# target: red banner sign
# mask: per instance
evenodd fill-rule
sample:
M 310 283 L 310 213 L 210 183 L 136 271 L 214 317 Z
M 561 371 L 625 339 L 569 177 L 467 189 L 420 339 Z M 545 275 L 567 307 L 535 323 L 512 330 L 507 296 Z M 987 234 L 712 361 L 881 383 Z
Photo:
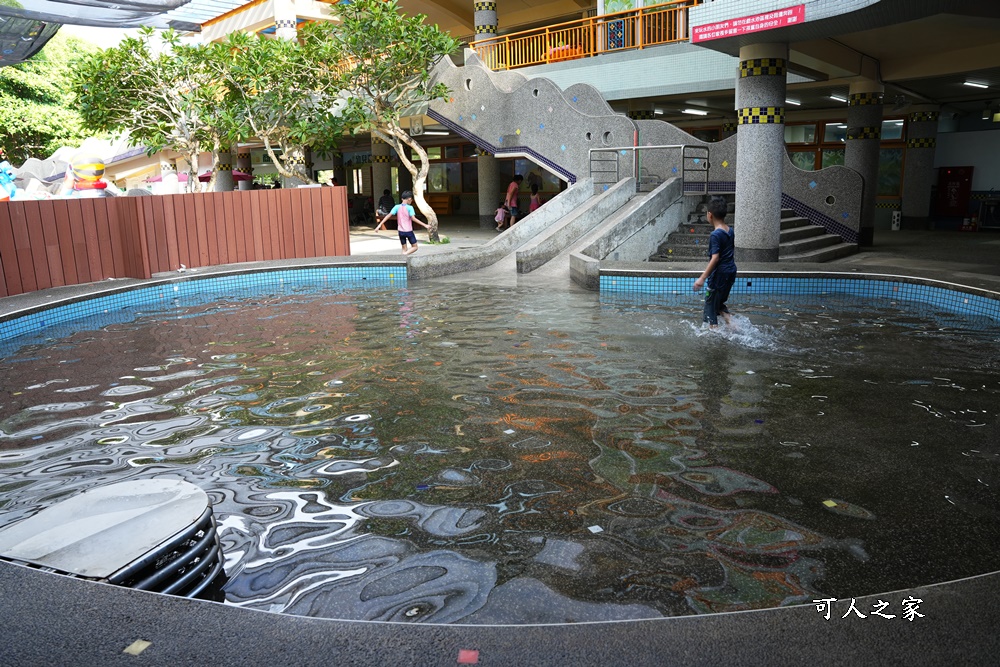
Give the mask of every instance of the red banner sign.
M 747 34 L 800 24 L 805 20 L 805 4 L 756 15 L 707 24 L 693 27 L 691 31 L 691 42 L 695 43 Z

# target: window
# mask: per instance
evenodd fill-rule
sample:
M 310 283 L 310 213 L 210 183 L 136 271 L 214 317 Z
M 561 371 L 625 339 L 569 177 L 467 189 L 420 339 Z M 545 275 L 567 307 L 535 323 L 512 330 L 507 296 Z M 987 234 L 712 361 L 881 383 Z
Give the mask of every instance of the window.
M 899 196 L 901 192 L 901 186 L 903 166 L 903 158 L 904 152 L 903 148 L 881 148 L 880 153 L 877 196 Z
M 442 147 L 438 146 L 432 147 L 426 147 L 425 149 L 427 152 L 429 160 L 440 160 L 442 157 Z
M 462 190 L 461 183 L 461 172 L 459 163 L 442 163 L 438 164 L 431 164 L 429 169 L 427 183 L 429 192 L 459 192 Z
M 816 142 L 816 124 L 800 124 L 798 125 L 785 125 L 784 136 L 786 144 L 812 144 Z
M 360 195 L 364 194 L 364 170 L 359 168 L 351 169 L 352 188 L 351 193 L 355 195 Z
M 846 142 L 847 127 L 846 123 L 840 122 L 836 122 L 834 123 L 826 123 L 825 125 L 823 143 Z
M 815 170 L 816 152 L 814 148 L 802 151 L 790 151 L 789 156 L 792 163 L 799 169 L 810 171 Z
M 823 149 L 821 153 L 821 168 L 833 166 L 843 165 L 845 157 L 845 149 Z
M 902 119 L 892 119 L 882 121 L 881 138 L 884 141 L 903 140 L 904 122 Z

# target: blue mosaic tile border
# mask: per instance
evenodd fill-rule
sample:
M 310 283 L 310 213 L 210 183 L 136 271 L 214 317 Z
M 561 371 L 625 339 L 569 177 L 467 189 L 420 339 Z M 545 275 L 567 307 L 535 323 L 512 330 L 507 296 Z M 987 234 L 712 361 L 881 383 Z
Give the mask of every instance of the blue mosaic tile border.
M 505 148 L 497 147 L 433 110 L 427 109 L 427 115 L 431 118 L 472 142 L 480 149 L 495 155 L 512 154 L 524 154 L 529 155 L 552 172 L 565 176 L 571 184 L 576 184 L 577 176 L 554 163 L 532 149 L 523 146 L 519 147 Z
M 713 193 L 735 193 L 736 187 L 735 181 L 708 181 L 708 192 Z M 684 191 L 701 194 L 705 190 L 705 185 L 700 182 L 692 182 L 684 182 Z
M 143 314 L 142 310 L 153 311 L 165 307 L 173 307 L 175 301 L 183 299 L 186 305 L 251 295 L 267 290 L 295 293 L 325 289 L 340 289 L 406 286 L 407 270 L 405 265 L 376 266 L 344 265 L 247 272 L 163 281 L 151 285 L 125 289 L 11 314 L 0 322 L 0 341 L 8 341 L 16 337 L 37 333 L 54 326 L 96 317 L 112 322 L 129 321 Z
M 790 196 L 782 193 L 782 207 L 793 210 L 796 214 L 809 220 L 812 224 L 824 227 L 829 233 L 838 234 L 845 242 L 858 244 L 859 232 L 843 224 Z
M 930 284 L 936 281 L 898 276 L 859 275 L 855 276 L 818 275 L 814 277 L 761 275 L 739 274 L 732 291 L 733 295 L 774 295 L 819 296 L 842 295 L 860 298 L 877 304 L 881 300 L 914 302 L 949 312 L 976 318 L 986 318 L 1000 322 L 1000 295 L 984 291 L 963 291 L 958 285 L 950 286 L 946 283 Z M 602 272 L 600 276 L 600 294 L 644 294 L 661 295 L 695 303 L 703 300 L 703 293 L 693 293 L 692 285 L 695 275 L 632 275 Z

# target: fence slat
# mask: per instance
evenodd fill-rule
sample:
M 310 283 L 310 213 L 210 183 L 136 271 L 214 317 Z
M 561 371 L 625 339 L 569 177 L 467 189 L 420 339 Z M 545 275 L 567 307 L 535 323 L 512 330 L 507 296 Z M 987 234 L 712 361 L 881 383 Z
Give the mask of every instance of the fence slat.
M 98 279 L 91 276 L 89 259 L 87 251 L 87 242 L 84 221 L 86 209 L 93 212 L 93 204 L 98 201 L 105 207 L 106 198 L 96 199 L 81 199 L 76 201 L 77 207 L 69 206 L 69 220 L 72 237 L 72 253 L 75 263 L 77 277 L 75 283 L 81 283 L 92 282 Z
M 0 206 L 0 263 L 3 269 L 4 291 L 4 296 L 10 296 L 22 293 L 26 291 L 21 280 L 20 271 L 20 261 L 18 257 L 18 250 L 11 222 L 8 206 Z

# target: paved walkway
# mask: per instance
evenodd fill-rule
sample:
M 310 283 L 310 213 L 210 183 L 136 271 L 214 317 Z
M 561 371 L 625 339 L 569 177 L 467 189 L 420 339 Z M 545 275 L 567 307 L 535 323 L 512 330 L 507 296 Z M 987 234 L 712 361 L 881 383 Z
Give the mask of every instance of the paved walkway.
M 921 619 L 841 618 L 850 601 L 839 602 L 829 620 L 811 604 L 759 611 L 589 625 L 479 627 L 348 622 L 288 616 L 101 585 L 0 563 L 0 618 L 4 619 L 0 664 L 27 667 L 47 665 L 264 665 L 271 666 L 332 665 L 455 665 L 466 655 L 468 664 L 508 666 L 632 665 L 906 664 L 935 665 L 947 662 L 963 665 L 995 664 L 1000 653 L 1000 640 L 993 623 L 1000 609 L 1000 577 L 996 573 L 960 581 L 857 599 L 859 608 L 871 610 L 879 598 L 897 605 L 906 596 L 921 599 Z M 820 266 L 825 270 L 872 271 L 914 274 L 1000 289 L 1000 234 L 963 234 L 956 232 L 877 232 L 875 247 L 841 261 Z M 400 253 L 394 233 L 376 234 L 369 228 L 351 229 L 352 261 L 391 260 Z M 444 222 L 441 232 L 452 240 L 448 245 L 421 244 L 420 253 L 441 253 L 488 242 L 496 233 L 473 224 Z M 0 301 L 0 315 L 31 303 L 43 304 L 57 295 L 82 295 L 95 286 L 81 286 Z M 137 640 L 151 642 L 138 657 L 123 652 Z M 701 270 L 704 264 L 668 265 L 663 268 Z M 481 275 L 465 274 L 465 280 L 483 280 Z M 796 271 L 803 265 L 782 265 Z

